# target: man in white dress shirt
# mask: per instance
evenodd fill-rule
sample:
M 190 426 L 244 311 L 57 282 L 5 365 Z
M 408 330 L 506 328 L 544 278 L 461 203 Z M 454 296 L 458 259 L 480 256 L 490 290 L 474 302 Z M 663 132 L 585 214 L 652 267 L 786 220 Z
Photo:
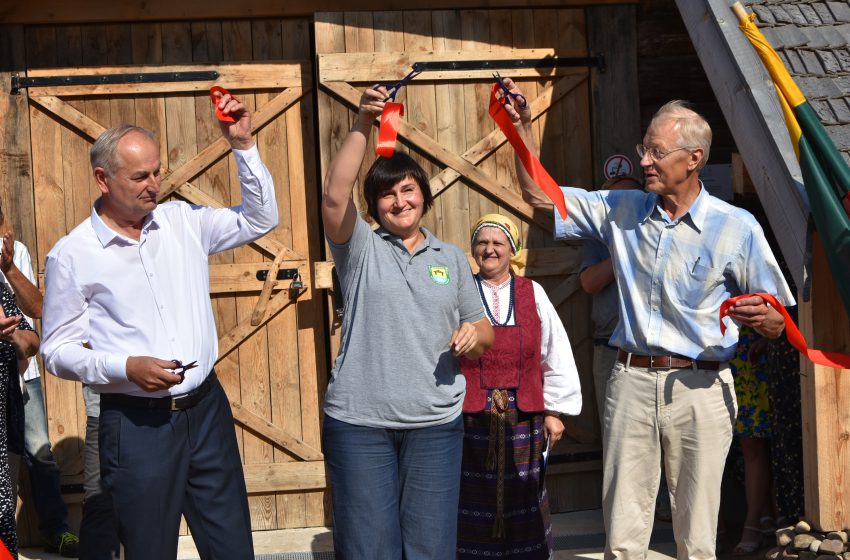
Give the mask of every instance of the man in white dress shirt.
M 242 206 L 220 209 L 193 206 L 183 202 L 157 203 L 161 180 L 160 146 L 151 131 L 123 124 L 104 133 L 91 148 L 93 175 L 102 195 L 95 203 L 90 217 L 57 243 L 47 256 L 42 349 L 47 369 L 59 377 L 80 380 L 101 394 L 100 433 L 100 458 L 102 482 L 112 495 L 119 534 L 128 560 L 175 558 L 181 513 L 185 515 L 201 558 L 254 559 L 250 521 L 243 473 L 228 400 L 212 369 L 218 354 L 216 330 L 209 295 L 208 255 L 243 245 L 264 235 L 277 225 L 278 216 L 273 183 L 252 139 L 249 110 L 227 93 L 219 99 L 218 107 L 236 122 L 219 122 L 223 136 L 231 144 L 241 185 Z

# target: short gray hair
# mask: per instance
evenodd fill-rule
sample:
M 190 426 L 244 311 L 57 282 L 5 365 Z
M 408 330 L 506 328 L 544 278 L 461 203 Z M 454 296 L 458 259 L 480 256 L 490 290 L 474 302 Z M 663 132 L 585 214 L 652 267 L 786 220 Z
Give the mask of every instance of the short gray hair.
M 116 169 L 118 144 L 121 139 L 128 134 L 134 132 L 139 133 L 148 138 L 153 142 L 159 146 L 159 142 L 154 133 L 147 129 L 138 126 L 127 124 L 120 124 L 107 130 L 98 137 L 91 147 L 90 156 L 91 165 L 93 170 L 97 167 L 103 168 L 108 175 L 112 175 Z
M 692 148 L 701 148 L 704 153 L 697 170 L 702 169 L 708 161 L 712 138 L 712 130 L 704 117 L 690 108 L 687 102 L 680 100 L 673 100 L 662 106 L 655 114 L 652 119 L 651 125 L 657 122 L 670 120 L 674 122 L 674 128 L 678 133 L 683 147 Z

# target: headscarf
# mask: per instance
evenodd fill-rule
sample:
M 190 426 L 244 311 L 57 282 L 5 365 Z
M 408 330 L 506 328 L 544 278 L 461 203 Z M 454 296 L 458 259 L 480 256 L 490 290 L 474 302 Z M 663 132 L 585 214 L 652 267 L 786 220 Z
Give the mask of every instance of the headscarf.
M 498 214 L 493 213 L 482 216 L 475 225 L 472 230 L 471 239 L 471 246 L 474 248 L 477 236 L 481 229 L 488 227 L 493 227 L 502 231 L 506 236 L 510 244 L 512 253 L 510 264 L 512 271 L 516 274 L 525 267 L 526 254 L 521 252 L 522 248 L 519 229 L 515 223 L 508 217 Z

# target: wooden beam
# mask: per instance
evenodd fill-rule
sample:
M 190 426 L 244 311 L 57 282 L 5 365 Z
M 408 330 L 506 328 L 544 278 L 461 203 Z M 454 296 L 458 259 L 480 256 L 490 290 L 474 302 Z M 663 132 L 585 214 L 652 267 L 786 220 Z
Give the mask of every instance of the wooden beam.
M 575 75 L 564 77 L 545 89 L 531 103 L 532 117 L 535 121 L 546 112 L 556 102 L 568 93 L 586 81 L 587 75 Z M 500 129 L 496 128 L 460 156 L 475 166 L 503 145 L 507 140 L 505 136 Z M 461 177 L 460 173 L 451 167 L 447 167 L 430 179 L 429 183 L 434 197 L 437 196 Z
M 333 283 L 332 276 L 334 267 L 334 263 L 331 261 L 318 261 L 314 263 L 314 270 L 313 285 L 314 289 L 333 289 Z
M 218 363 L 243 342 L 248 337 L 262 327 L 273 317 L 283 309 L 289 305 L 293 304 L 296 300 L 290 297 L 289 289 L 279 292 L 270 299 L 266 314 L 265 319 L 260 325 L 252 325 L 249 316 L 238 323 L 235 327 L 225 334 L 219 339 L 219 355 L 216 361 Z
M 323 461 L 323 454 L 317 449 L 313 448 L 289 433 L 261 417 L 246 409 L 238 402 L 231 400 L 230 403 L 234 419 L 239 423 L 261 437 L 289 452 L 301 459 L 311 461 Z
M 840 370 L 814 364 L 801 356 L 801 398 L 802 404 L 805 517 L 817 530 L 830 531 L 850 527 L 850 478 L 847 471 L 850 465 L 850 446 L 846 445 L 850 437 L 850 370 Z M 850 323 L 834 284 L 819 236 L 815 236 L 812 242 L 811 301 L 799 303 L 799 321 L 801 331 L 810 346 L 818 349 L 850 353 Z
M 747 40 L 738 28 L 737 21 L 726 0 L 676 0 L 679 10 L 730 130 L 745 162 L 771 225 L 795 282 L 798 286 L 804 285 L 808 211 L 801 187 L 802 177 L 776 92 L 762 63 Z
M 286 2 L 275 0 L 248 0 L 235 4 L 197 0 L 147 0 L 143 2 L 115 2 L 111 0 L 78 0 L 72 3 L 61 0 L 42 0 L 38 2 L 9 2 L 3 9 L 2 18 L 5 23 L 40 24 L 106 22 L 129 22 L 216 19 L 227 20 L 251 18 L 311 16 L 317 12 L 332 12 L 358 10 L 366 11 L 409 10 L 412 4 L 403 0 L 364 0 L 354 6 L 347 0 L 290 0 Z M 415 5 L 417 10 L 452 9 L 474 9 L 550 7 L 554 8 L 577 7 L 606 4 L 637 3 L 637 0 L 426 0 Z
M 243 464 L 243 468 L 248 494 L 265 494 L 279 492 L 302 492 L 312 490 L 322 490 L 328 487 L 325 472 L 324 461 L 309 461 L 305 462 L 270 463 L 266 464 Z
M 264 282 L 257 279 L 256 275 L 258 271 L 268 271 L 273 263 L 266 261 L 253 263 L 223 264 L 213 264 L 209 265 L 210 275 L 210 291 L 211 295 L 222 294 L 230 294 L 238 292 L 261 292 Z M 305 266 L 305 260 L 285 260 L 281 262 L 280 268 L 300 268 Z M 287 283 L 283 282 L 274 288 L 274 291 L 279 291 L 288 287 Z
M 550 290 L 548 295 L 553 306 L 557 308 L 576 292 L 580 286 L 579 273 L 576 271 L 571 274 L 561 283 L 552 290 Z
M 48 96 L 44 96 L 31 98 L 31 101 L 40 106 L 48 112 L 54 115 L 71 127 L 75 131 L 79 132 L 89 140 L 93 142 L 107 129 L 104 126 L 89 117 L 64 101 L 54 96 Z
M 319 82 L 335 81 L 371 83 L 378 81 L 395 81 L 405 76 L 416 62 L 439 62 L 465 60 L 482 60 L 495 61 L 502 60 L 582 57 L 586 56 L 585 50 L 559 51 L 553 49 L 513 49 L 478 51 L 471 50 L 433 52 L 429 51 L 344 53 L 319 54 Z M 482 69 L 480 70 L 456 70 L 446 71 L 430 70 L 417 76 L 414 81 L 438 81 L 442 82 L 475 79 L 492 79 L 494 69 Z M 514 78 L 548 78 L 568 74 L 587 74 L 587 67 L 559 67 L 557 68 L 536 68 L 512 69 L 503 73 Z
M 163 179 L 159 199 L 165 198 L 179 186 L 197 176 L 229 152 L 231 148 L 223 136 L 205 148 L 189 161 Z M 253 114 L 251 121 L 252 134 L 256 134 L 261 128 L 277 117 L 310 90 L 306 89 L 293 87 L 281 92 Z
M 200 71 L 217 71 L 220 75 L 216 80 L 82 85 L 72 85 L 33 87 L 28 89 L 30 97 L 48 96 L 94 96 L 113 95 L 183 93 L 202 92 L 206 94 L 211 87 L 217 85 L 235 92 L 256 89 L 309 88 L 311 84 L 311 61 L 282 61 L 274 64 L 219 64 L 213 65 L 149 66 L 75 67 L 36 69 L 27 71 L 27 77 L 67 76 L 154 73 Z
M 551 215 L 538 212 L 523 200 L 520 195 L 502 185 L 495 179 L 484 173 L 465 159 L 445 148 L 432 138 L 405 120 L 399 122 L 398 136 L 406 139 L 431 157 L 454 169 L 466 179 L 485 193 L 522 216 L 536 223 L 547 231 L 554 231 L 553 220 Z M 361 93 L 350 85 L 344 82 L 328 82 L 321 85 L 353 107 L 357 107 Z

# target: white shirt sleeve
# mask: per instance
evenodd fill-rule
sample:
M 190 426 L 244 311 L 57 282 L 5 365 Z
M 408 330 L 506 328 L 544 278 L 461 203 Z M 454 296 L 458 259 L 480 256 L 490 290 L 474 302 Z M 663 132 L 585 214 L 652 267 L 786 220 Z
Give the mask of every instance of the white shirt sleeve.
M 129 354 L 121 355 L 95 351 L 84 346 L 90 338 L 88 305 L 85 295 L 76 281 L 74 272 L 63 263 L 48 254 L 45 272 L 45 309 L 50 311 L 44 315 L 42 323 L 44 334 L 41 346 L 41 353 L 48 371 L 63 379 L 78 380 L 89 385 L 100 385 L 118 381 L 127 381 L 125 366 Z
M 31 257 L 27 248 L 21 241 L 14 240 L 13 261 L 15 265 L 20 271 L 32 284 L 38 286 L 34 272 L 32 264 Z M 27 360 L 28 365 L 23 377 L 24 382 L 38 378 L 40 374 L 36 358 L 33 357 Z M 35 328 L 33 320 L 31 317 L 24 315 L 28 322 Z
M 19 241 L 15 240 L 14 244 L 13 261 L 15 265 L 28 280 L 35 285 L 37 285 L 33 269 L 30 255 L 25 245 Z
M 561 320 L 543 288 L 538 283 L 533 282 L 534 294 L 538 313 L 541 323 L 541 366 L 543 377 L 543 389 L 545 410 L 573 416 L 581 413 L 582 399 L 579 377 L 569 339 Z
M 241 205 L 230 208 L 218 209 L 204 208 L 199 220 L 204 242 L 208 255 L 241 246 L 255 240 L 275 228 L 278 224 L 279 218 L 273 179 L 260 157 L 257 145 L 247 150 L 232 149 L 241 186 Z

